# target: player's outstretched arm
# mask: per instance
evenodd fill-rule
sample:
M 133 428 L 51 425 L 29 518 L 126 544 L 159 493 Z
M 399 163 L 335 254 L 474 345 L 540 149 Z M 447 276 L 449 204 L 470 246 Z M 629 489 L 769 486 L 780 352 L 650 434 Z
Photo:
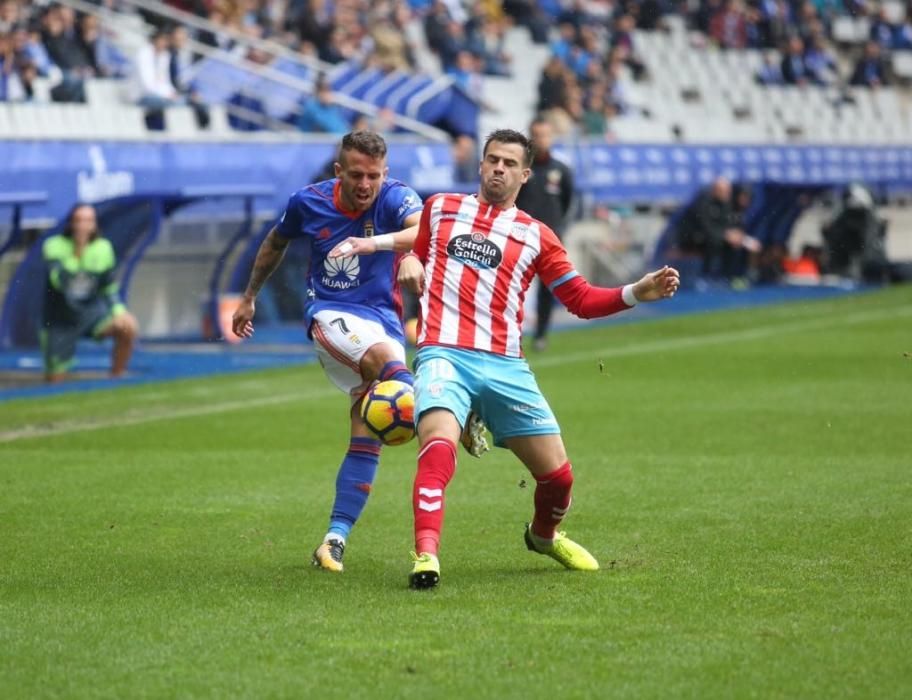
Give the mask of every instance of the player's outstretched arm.
M 673 297 L 680 285 L 680 274 L 676 269 L 666 265 L 661 269 L 648 273 L 633 285 L 633 292 L 638 302 L 650 302 Z
M 253 266 L 248 284 L 241 301 L 232 318 L 232 331 L 241 338 L 250 338 L 253 334 L 253 325 L 252 321 L 255 313 L 255 298 L 268 278 L 280 264 L 290 239 L 280 236 L 274 227 L 267 235 L 259 249 Z
M 648 273 L 636 283 L 616 288 L 607 288 L 591 286 L 582 276 L 575 275 L 555 287 L 553 292 L 569 311 L 578 317 L 587 319 L 605 317 L 627 309 L 640 302 L 649 302 L 672 297 L 679 287 L 680 281 L 679 274 L 676 269 L 666 266 L 659 270 Z
M 358 255 L 369 255 L 381 251 L 390 251 L 402 253 L 411 251 L 413 244 L 418 232 L 418 223 L 396 232 L 375 236 L 370 238 L 350 237 L 333 248 L 329 254 L 329 258 L 346 258 Z

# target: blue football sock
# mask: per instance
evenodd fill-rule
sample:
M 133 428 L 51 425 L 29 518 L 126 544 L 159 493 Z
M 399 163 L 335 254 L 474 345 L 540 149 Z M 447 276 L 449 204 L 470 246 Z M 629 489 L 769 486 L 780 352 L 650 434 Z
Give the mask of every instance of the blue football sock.
M 353 526 L 358 519 L 367 501 L 378 465 L 381 443 L 375 439 L 354 437 L 339 470 L 336 482 L 336 494 L 330 520 L 329 534 L 339 535 L 343 540 L 347 538 Z
M 414 386 L 414 376 L 405 364 L 398 360 L 394 360 L 386 363 L 380 371 L 378 381 L 396 380 L 401 381 L 411 386 Z

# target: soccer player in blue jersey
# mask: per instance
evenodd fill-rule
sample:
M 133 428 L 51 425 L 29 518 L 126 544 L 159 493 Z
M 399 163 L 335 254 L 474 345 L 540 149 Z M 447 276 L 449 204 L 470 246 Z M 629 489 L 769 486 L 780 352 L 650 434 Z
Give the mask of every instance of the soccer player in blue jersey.
M 330 380 L 350 397 L 350 444 L 337 475 L 335 500 L 327 534 L 313 556 L 314 565 L 333 572 L 342 572 L 345 543 L 367 500 L 377 468 L 381 443 L 370 434 L 358 412 L 360 400 L 374 381 L 394 379 L 413 384 L 413 377 L 405 363 L 404 337 L 400 315 L 399 282 L 414 285 L 424 272 L 415 259 L 394 253 L 391 239 L 381 235 L 418 225 L 423 202 L 408 185 L 387 177 L 386 142 L 376 133 L 358 131 L 344 135 L 335 169 L 336 177 L 303 188 L 292 195 L 282 216 L 259 248 L 246 291 L 233 318 L 233 331 L 242 338 L 252 336 L 256 296 L 281 261 L 290 240 L 304 238 L 312 249 L 308 286 L 309 301 L 304 317 L 319 360 Z M 376 237 L 387 248 L 377 256 L 344 259 L 328 258 L 328 253 L 347 237 Z

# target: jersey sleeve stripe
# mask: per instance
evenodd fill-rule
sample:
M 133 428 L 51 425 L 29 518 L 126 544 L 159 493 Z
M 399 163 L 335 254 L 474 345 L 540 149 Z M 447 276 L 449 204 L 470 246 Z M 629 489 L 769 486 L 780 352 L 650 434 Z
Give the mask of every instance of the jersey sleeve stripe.
M 549 290 L 553 292 L 555 288 L 568 281 L 580 275 L 576 270 L 571 270 L 558 278 L 549 285 L 548 286 Z

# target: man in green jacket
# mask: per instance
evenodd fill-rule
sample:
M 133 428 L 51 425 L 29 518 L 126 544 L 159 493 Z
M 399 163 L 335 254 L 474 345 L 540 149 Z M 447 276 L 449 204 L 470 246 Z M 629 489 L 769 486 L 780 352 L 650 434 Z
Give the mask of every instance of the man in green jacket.
M 91 205 L 78 205 L 72 210 L 65 231 L 45 240 L 42 250 L 47 269 L 47 278 L 41 338 L 44 355 L 46 379 L 51 382 L 62 380 L 73 361 L 77 340 L 84 336 L 99 340 L 105 337 L 113 337 L 111 377 L 123 376 L 132 351 L 138 330 L 137 322 L 122 303 L 114 276 L 116 261 L 113 247 L 98 231 L 96 213 Z

